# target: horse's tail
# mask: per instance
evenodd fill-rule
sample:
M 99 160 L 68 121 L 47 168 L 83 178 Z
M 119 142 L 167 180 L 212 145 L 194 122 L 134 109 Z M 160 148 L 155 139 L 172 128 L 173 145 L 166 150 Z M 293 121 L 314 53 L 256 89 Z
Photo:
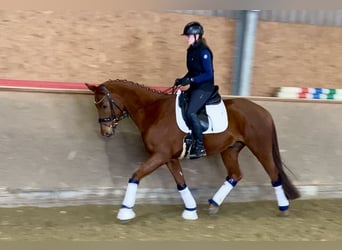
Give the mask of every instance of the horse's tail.
M 287 168 L 283 162 L 282 162 L 280 153 L 279 148 L 276 129 L 273 121 L 272 127 L 273 125 L 272 140 L 272 152 L 274 161 L 277 169 L 278 169 L 279 173 L 279 177 L 281 178 L 282 184 L 286 197 L 290 200 L 292 200 L 300 197 L 300 194 L 298 190 L 292 183 L 285 172 L 283 166 Z

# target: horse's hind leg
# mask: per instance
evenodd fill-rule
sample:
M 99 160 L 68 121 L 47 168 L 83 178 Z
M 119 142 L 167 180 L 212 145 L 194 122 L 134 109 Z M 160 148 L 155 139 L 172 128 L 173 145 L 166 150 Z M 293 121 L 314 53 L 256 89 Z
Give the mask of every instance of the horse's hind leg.
M 223 203 L 224 200 L 236 185 L 237 183 L 242 177 L 238 161 L 238 156 L 241 149 L 246 145 L 241 142 L 237 142 L 224 151 L 221 154 L 222 159 L 227 171 L 227 175 L 226 179 L 224 183 L 217 191 L 211 199 L 209 199 L 209 215 L 217 214 L 219 206 Z
M 262 147 L 253 145 L 248 145 L 248 147 L 256 157 L 264 168 L 270 178 L 272 186 L 274 189 L 276 196 L 279 210 L 283 216 L 287 216 L 288 212 L 289 205 L 289 201 L 285 193 L 283 188 L 283 184 L 289 185 L 290 183 L 292 185 L 283 170 L 281 165 L 277 166 L 274 157 L 274 153 L 272 147 L 272 143 L 271 139 L 267 141 L 267 138 L 264 138 L 264 144 Z M 279 151 L 278 147 L 275 149 Z M 282 164 L 280 160 L 280 164 Z M 283 178 L 280 177 L 283 176 Z
M 182 214 L 182 217 L 187 220 L 194 220 L 198 219 L 197 210 L 197 205 L 195 200 L 191 192 L 187 186 L 185 182 L 185 179 L 178 159 L 174 159 L 166 163 L 167 166 L 169 170 L 173 176 L 177 184 L 177 188 L 180 194 L 185 206 L 185 208 Z

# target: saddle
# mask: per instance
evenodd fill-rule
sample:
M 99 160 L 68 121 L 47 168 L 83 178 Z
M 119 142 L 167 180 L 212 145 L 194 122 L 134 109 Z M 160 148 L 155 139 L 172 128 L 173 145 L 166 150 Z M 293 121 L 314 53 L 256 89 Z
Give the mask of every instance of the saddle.
M 218 91 L 218 86 L 216 86 L 210 97 L 202 108 L 198 114 L 203 134 L 209 134 L 220 133 L 224 131 L 228 128 L 228 114 L 224 103 Z M 189 97 L 187 93 L 182 91 L 178 90 L 176 94 L 176 101 L 175 105 L 176 119 L 177 124 L 180 130 L 187 134 L 183 139 L 183 150 L 179 158 L 182 159 L 188 156 L 191 149 L 192 144 L 192 140 L 191 131 L 189 127 L 185 118 L 186 111 L 189 105 Z
M 208 130 L 209 126 L 209 118 L 206 109 L 206 105 L 213 105 L 218 104 L 220 103 L 222 99 L 219 93 L 219 88 L 216 84 L 213 91 L 211 95 L 204 106 L 199 110 L 198 115 L 202 129 L 202 131 L 204 131 Z M 178 103 L 180 108 L 182 112 L 182 116 L 187 126 L 189 127 L 189 122 L 186 116 L 187 111 L 189 104 L 189 100 L 190 100 L 188 95 L 187 92 L 182 91 L 179 97 Z

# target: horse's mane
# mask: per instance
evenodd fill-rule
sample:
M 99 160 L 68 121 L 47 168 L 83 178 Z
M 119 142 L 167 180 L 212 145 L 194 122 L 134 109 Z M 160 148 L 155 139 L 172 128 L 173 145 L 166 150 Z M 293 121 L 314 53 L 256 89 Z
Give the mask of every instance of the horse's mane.
M 124 79 L 118 79 L 114 80 L 110 79 L 104 83 L 114 84 L 117 83 L 122 83 L 128 85 L 136 86 L 144 89 L 150 92 L 165 95 L 169 95 L 169 93 L 159 90 L 154 89 L 152 88 L 139 83 L 131 81 Z

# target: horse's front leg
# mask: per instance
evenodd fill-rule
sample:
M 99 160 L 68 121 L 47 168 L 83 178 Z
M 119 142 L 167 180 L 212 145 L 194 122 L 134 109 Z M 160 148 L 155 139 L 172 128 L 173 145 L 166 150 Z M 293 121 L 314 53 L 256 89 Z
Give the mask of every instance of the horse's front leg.
M 166 163 L 166 164 L 168 168 L 172 174 L 177 184 L 177 188 L 180 194 L 185 206 L 185 208 L 182 214 L 182 217 L 187 220 L 194 220 L 198 219 L 196 202 L 191 192 L 187 186 L 185 182 L 185 179 L 178 159 L 174 159 L 170 161 Z
M 136 195 L 139 183 L 141 179 L 151 173 L 159 167 L 165 163 L 165 158 L 161 156 L 163 155 L 153 154 L 137 169 L 129 180 L 124 199 L 117 215 L 117 219 L 124 221 L 130 220 L 135 218 L 136 214 L 133 210 L 136 200 Z

